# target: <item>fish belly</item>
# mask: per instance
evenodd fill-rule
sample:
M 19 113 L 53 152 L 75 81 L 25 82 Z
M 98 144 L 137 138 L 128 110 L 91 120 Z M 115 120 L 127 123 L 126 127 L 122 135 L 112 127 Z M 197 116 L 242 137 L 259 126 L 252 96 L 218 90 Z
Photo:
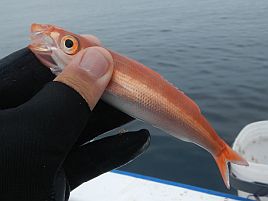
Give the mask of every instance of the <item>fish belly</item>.
M 214 130 L 205 119 L 201 113 L 198 106 L 182 92 L 167 81 L 157 73 L 143 65 L 135 61 L 113 52 L 111 52 L 114 60 L 114 70 L 112 78 L 102 97 L 103 100 L 120 110 L 135 118 L 139 119 L 152 125 L 168 133 L 181 140 L 192 142 L 204 148 L 208 151 L 213 154 L 217 153 L 221 148 L 222 144 L 220 138 L 216 135 Z
M 114 76 L 102 97 L 103 100 L 108 103 L 120 110 L 128 114 L 133 117 L 148 123 L 170 134 L 179 139 L 186 141 L 191 141 L 191 137 L 193 137 L 188 134 L 193 134 L 190 127 L 180 119 L 182 113 L 176 106 L 171 103 L 165 95 L 154 90 L 155 86 L 153 87 L 140 82 L 139 80 L 132 79 L 125 75 L 119 72 L 115 72 Z

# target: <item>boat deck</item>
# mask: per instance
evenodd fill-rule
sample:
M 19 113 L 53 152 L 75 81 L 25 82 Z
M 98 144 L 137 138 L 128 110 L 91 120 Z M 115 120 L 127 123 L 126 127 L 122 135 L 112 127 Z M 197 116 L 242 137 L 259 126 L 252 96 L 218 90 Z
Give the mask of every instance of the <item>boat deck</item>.
M 247 199 L 243 198 L 210 190 L 174 182 L 163 180 L 156 178 L 141 175 L 122 171 L 114 170 L 114 171 L 106 173 L 84 184 L 72 192 L 71 195 L 70 201 L 86 201 L 90 200 L 107 201 L 202 201 L 238 201 L 236 200 L 245 201 L 250 201 Z

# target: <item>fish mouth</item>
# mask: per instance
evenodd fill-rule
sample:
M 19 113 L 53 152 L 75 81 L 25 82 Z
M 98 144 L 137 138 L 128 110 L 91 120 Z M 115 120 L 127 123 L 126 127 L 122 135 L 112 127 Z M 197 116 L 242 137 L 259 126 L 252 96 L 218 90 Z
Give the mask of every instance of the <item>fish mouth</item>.
M 31 43 L 29 46 L 29 47 L 34 54 L 39 58 L 41 62 L 47 66 L 52 67 L 56 65 L 53 58 L 52 57 L 52 50 L 54 46 L 55 48 L 55 43 L 53 39 L 51 38 L 50 34 L 53 28 L 51 25 L 36 24 L 32 24 L 31 29 L 30 37 Z

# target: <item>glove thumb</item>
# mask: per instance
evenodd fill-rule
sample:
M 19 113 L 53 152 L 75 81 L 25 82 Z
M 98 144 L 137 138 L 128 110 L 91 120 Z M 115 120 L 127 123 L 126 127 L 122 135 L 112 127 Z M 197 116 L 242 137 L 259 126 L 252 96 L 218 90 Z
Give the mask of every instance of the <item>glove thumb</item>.
M 63 83 L 73 88 L 85 99 L 89 106 L 91 110 L 94 108 L 103 93 L 109 82 L 111 78 L 113 70 L 113 60 L 111 55 L 106 49 L 99 47 L 91 47 L 80 51 L 73 59 L 65 68 L 62 73 L 57 76 L 54 81 L 58 81 Z

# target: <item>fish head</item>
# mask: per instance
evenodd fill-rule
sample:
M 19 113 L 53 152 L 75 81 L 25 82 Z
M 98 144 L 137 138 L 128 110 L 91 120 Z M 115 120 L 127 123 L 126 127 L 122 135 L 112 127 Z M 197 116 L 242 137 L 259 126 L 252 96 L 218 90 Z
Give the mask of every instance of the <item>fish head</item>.
M 30 35 L 31 43 L 29 46 L 30 49 L 43 64 L 51 69 L 54 74 L 59 74 L 63 69 L 72 59 L 78 52 L 87 47 L 94 46 L 91 42 L 84 37 L 67 31 L 59 27 L 53 25 L 45 24 L 31 24 L 31 33 Z

